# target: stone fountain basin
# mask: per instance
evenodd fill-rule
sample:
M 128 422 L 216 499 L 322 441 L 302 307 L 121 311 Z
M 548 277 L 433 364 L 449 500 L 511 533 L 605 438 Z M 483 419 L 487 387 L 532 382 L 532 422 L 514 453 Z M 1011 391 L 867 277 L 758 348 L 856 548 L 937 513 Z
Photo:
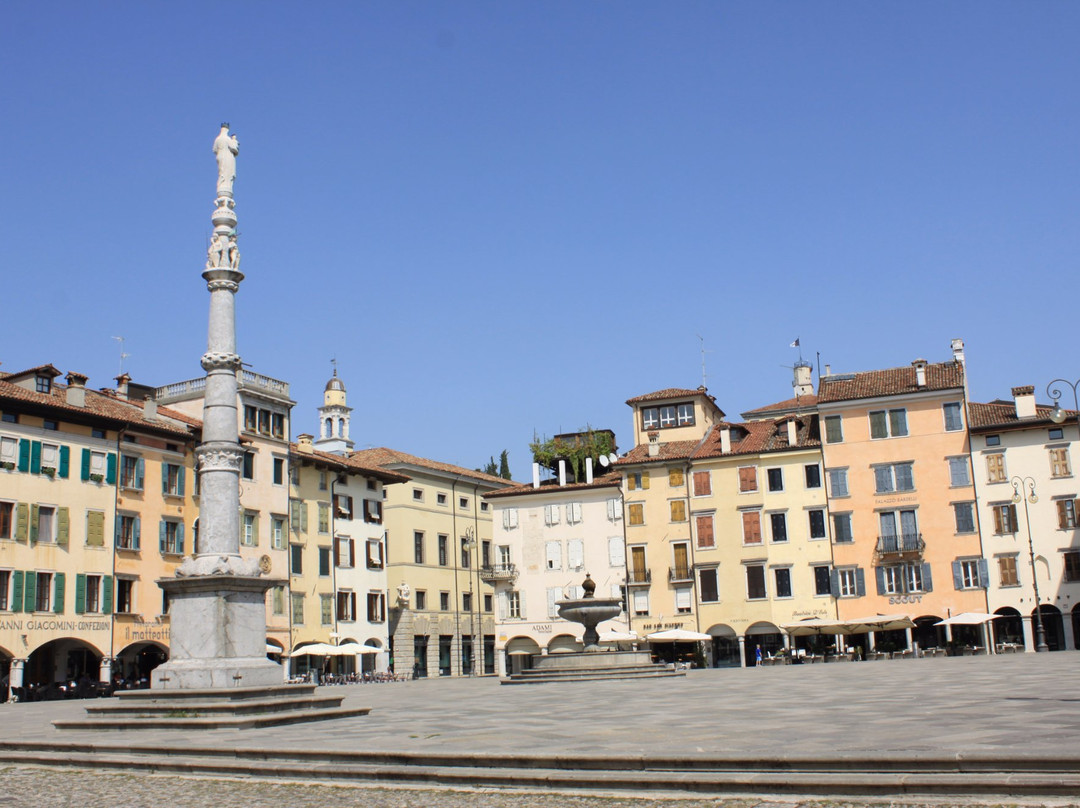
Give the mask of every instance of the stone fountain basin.
M 562 600 L 556 602 L 559 616 L 566 620 L 594 627 L 599 623 L 619 615 L 622 611 L 622 601 L 618 598 L 581 598 L 583 599 Z

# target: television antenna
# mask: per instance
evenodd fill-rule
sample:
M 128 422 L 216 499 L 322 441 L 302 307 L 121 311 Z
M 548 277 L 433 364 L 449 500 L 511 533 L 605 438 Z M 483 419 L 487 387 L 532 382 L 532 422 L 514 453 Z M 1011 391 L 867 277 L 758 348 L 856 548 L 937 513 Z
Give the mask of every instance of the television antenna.
M 119 342 L 120 351 L 119 372 L 119 376 L 124 376 L 124 363 L 125 359 L 130 357 L 130 354 L 125 352 L 124 349 L 125 338 L 122 336 L 114 336 L 111 338 Z

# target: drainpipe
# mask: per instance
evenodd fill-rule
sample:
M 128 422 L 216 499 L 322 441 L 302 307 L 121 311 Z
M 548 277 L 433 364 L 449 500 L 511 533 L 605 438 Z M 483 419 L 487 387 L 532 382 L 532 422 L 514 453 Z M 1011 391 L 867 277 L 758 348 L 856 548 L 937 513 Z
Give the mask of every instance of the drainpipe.
M 618 487 L 619 500 L 622 511 L 622 517 L 621 515 L 624 550 L 624 588 L 626 600 L 626 607 L 627 627 L 628 633 L 633 633 L 632 625 L 633 615 L 633 607 L 630 588 L 630 560 L 627 536 L 627 516 L 625 498 L 621 481 Z
M 473 604 L 477 617 L 477 629 L 473 636 L 473 659 L 471 668 L 473 677 L 481 675 L 480 669 L 483 659 L 482 606 L 480 589 L 481 585 L 482 541 L 479 533 L 478 510 L 479 505 L 478 501 L 479 483 L 474 484 L 473 514 L 475 545 L 476 554 L 472 559 L 476 584 L 474 591 Z
M 116 443 L 116 474 L 114 482 L 114 519 L 112 565 L 113 600 L 110 613 L 110 636 L 109 645 L 110 671 L 110 682 L 116 671 L 115 643 L 116 623 L 116 600 L 118 591 L 116 573 L 117 547 L 117 541 L 119 518 L 119 495 L 122 465 L 120 452 L 122 436 L 126 430 L 122 427 L 117 430 Z M 171 659 L 171 629 L 169 646 Z M 101 679 L 99 665 L 99 680 Z
M 696 567 L 694 549 L 695 544 L 694 537 L 694 525 L 691 512 L 691 505 L 692 463 L 688 460 L 684 470 L 686 489 L 686 508 L 688 527 L 688 538 L 690 562 L 690 573 L 692 582 L 691 589 L 693 597 L 696 630 L 701 634 L 700 605 L 700 594 L 698 590 L 696 578 L 694 574 Z

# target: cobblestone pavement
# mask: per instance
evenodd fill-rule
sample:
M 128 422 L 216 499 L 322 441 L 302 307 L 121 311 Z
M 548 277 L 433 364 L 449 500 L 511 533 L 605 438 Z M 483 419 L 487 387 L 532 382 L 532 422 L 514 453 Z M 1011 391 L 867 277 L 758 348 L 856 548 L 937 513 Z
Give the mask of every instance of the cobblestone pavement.
M 573 808 L 592 806 L 600 808 L 738 808 L 918 808 L 983 805 L 998 807 L 996 803 L 810 801 L 706 799 L 675 796 L 643 798 L 563 794 L 519 794 L 488 790 L 465 791 L 415 790 L 313 785 L 246 780 L 223 780 L 155 775 L 125 775 L 86 770 L 56 770 L 28 767 L 0 768 L 0 807 L 5 808 L 108 808 L 137 808 L 166 805 L 170 808 L 312 808 L 355 806 L 370 808 Z M 1056 808 L 1079 808 L 1069 801 L 1010 802 L 1008 806 L 1052 806 Z

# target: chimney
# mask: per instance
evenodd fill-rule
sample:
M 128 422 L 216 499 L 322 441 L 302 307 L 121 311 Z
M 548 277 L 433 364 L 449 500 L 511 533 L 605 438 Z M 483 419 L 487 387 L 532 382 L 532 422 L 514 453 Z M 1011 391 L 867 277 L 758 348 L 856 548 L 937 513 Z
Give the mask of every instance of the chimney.
M 911 363 L 915 370 L 917 387 L 925 387 L 927 383 L 926 375 L 927 363 L 926 359 L 916 359 Z
M 558 462 L 558 483 L 560 487 L 566 485 L 566 460 L 561 458 Z
M 313 435 L 305 433 L 298 435 L 296 447 L 298 453 L 309 454 L 313 454 Z
M 800 398 L 813 395 L 813 389 L 811 375 L 811 366 L 807 363 L 797 363 L 794 367 L 794 375 L 793 386 L 796 397 Z
M 79 407 L 85 407 L 85 400 L 87 376 L 74 372 L 69 372 L 66 377 L 67 384 L 66 397 L 66 401 L 70 406 Z
M 156 401 L 153 397 L 148 395 L 145 399 L 143 408 L 144 416 L 144 420 L 153 421 L 157 419 L 157 405 Z
M 650 431 L 648 434 L 649 445 L 648 443 L 648 457 L 656 457 L 660 454 L 659 437 L 659 431 Z
M 788 445 L 791 447 L 797 446 L 798 442 L 797 429 L 798 425 L 796 420 L 792 418 L 787 421 L 786 425 L 787 429 Z
M 1031 418 L 1036 416 L 1036 406 L 1033 385 L 1013 387 L 1011 390 L 1015 404 L 1015 411 L 1017 419 Z
M 540 467 L 539 463 L 535 462 L 532 465 L 532 484 L 534 489 L 538 489 L 540 486 Z
M 831 369 L 831 365 L 826 363 L 825 368 L 825 373 L 824 375 L 828 376 L 832 375 Z
M 730 453 L 731 449 L 731 433 L 730 426 L 726 425 L 722 425 L 720 430 L 721 450 L 724 454 Z
M 586 484 L 592 484 L 594 480 L 594 474 L 593 461 L 592 457 L 585 458 Z
M 126 373 L 124 373 L 115 378 L 117 385 L 116 391 L 119 398 L 127 400 L 128 396 L 128 387 L 132 377 Z
M 965 360 L 964 349 L 964 340 L 957 338 L 950 341 L 954 359 L 959 364 L 964 364 Z

